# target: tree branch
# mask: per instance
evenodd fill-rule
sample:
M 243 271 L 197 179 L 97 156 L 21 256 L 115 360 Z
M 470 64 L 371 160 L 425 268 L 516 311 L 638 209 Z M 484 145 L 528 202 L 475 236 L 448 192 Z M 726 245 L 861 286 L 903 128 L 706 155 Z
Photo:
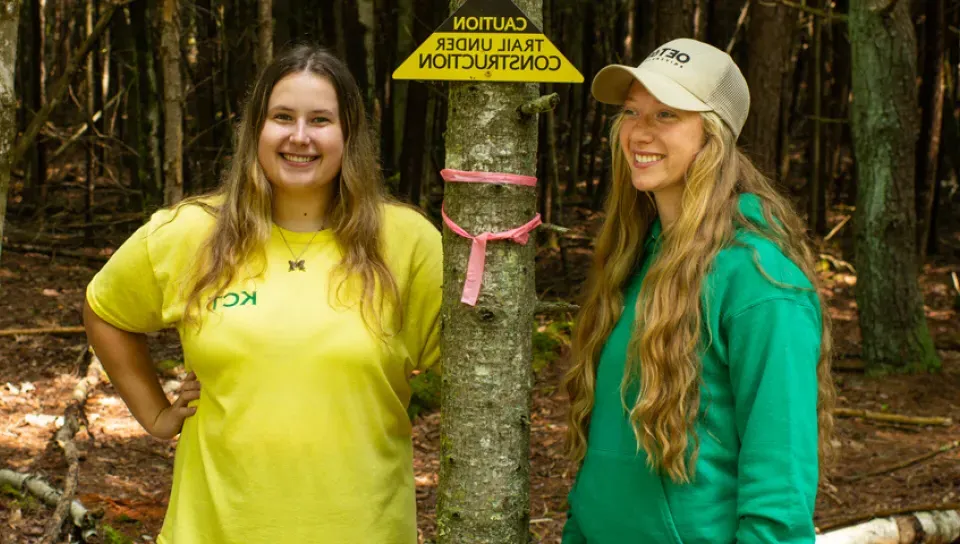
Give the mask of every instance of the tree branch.
M 542 113 L 546 113 L 555 109 L 560 101 L 559 95 L 556 93 L 551 93 L 551 94 L 540 97 L 524 104 L 518 108 L 518 112 L 528 116 Z
M 778 3 L 787 7 L 799 10 L 806 13 L 830 20 L 834 20 L 843 22 L 847 22 L 848 16 L 844 14 L 838 14 L 834 12 L 828 12 L 824 10 L 811 7 L 788 0 L 776 0 L 776 2 L 763 1 L 761 0 L 759 4 L 769 6 Z
M 86 332 L 83 326 L 72 326 L 70 327 L 56 327 L 42 328 L 20 329 L 6 329 L 0 330 L 0 337 L 8 336 L 31 335 L 60 334 L 80 334 Z
M 884 5 L 876 6 L 871 9 L 874 13 L 881 16 L 885 16 L 891 13 L 895 8 L 899 0 L 886 0 L 886 2 Z
M 535 308 L 535 313 L 553 313 L 576 312 L 580 309 L 578 305 L 560 301 L 537 301 Z
M 960 440 L 944 445 L 933 451 L 907 460 L 892 466 L 865 473 L 863 473 L 847 477 L 840 477 L 836 479 L 843 482 L 854 482 L 866 478 L 891 473 L 911 466 L 939 455 L 960 447 Z
M 738 35 L 745 22 L 751 3 L 751 0 L 746 0 L 743 5 L 737 20 L 735 29 L 726 48 L 726 53 L 731 54 Z
M 17 164 L 29 148 L 42 126 L 63 97 L 75 72 L 81 67 L 84 59 L 98 42 L 100 37 L 107 29 L 114 13 L 120 7 L 130 2 L 110 4 L 96 25 L 76 53 L 72 55 L 66 68 L 49 95 L 48 100 L 32 119 L 23 134 L 16 143 L 11 158 L 11 164 Z
M 67 473 L 64 482 L 64 490 L 58 499 L 54 514 L 48 524 L 41 544 L 52 544 L 59 541 L 63 524 L 69 511 L 78 486 L 79 474 L 79 452 L 73 440 L 74 436 L 81 428 L 81 423 L 86 421 L 84 410 L 89 392 L 99 384 L 102 365 L 96 356 L 92 356 L 84 378 L 79 381 L 73 390 L 72 400 L 65 410 L 64 424 L 55 434 L 54 439 L 63 452 L 68 464 Z M 89 348 L 81 354 L 81 360 L 89 352 Z
M 856 417 L 878 421 L 907 424 L 922 425 L 940 425 L 947 426 L 952 425 L 952 419 L 941 417 L 916 417 L 890 413 L 881 413 L 864 410 L 841 408 L 836 408 L 833 413 L 836 417 Z

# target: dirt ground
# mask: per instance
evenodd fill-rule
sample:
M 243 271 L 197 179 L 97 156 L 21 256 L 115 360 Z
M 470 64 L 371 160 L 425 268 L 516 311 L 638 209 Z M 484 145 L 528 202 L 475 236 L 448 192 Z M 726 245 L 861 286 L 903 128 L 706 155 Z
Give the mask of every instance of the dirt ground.
M 838 418 L 836 439 L 841 458 L 817 497 L 816 522 L 821 529 L 896 510 L 912 509 L 960 508 L 960 447 L 946 451 L 907 467 L 871 476 L 859 477 L 935 451 L 960 439 L 960 323 L 956 314 L 949 272 L 958 268 L 960 240 L 953 234 L 946 234 L 946 247 L 922 275 L 927 315 L 943 364 L 942 373 L 910 376 L 867 377 L 859 364 L 859 335 L 853 291 L 855 277 L 841 267 L 823 271 L 835 328 L 837 359 L 835 374 L 841 407 L 918 416 L 950 417 L 952 425 L 924 426 L 884 423 L 855 418 Z M 152 439 L 135 422 L 108 383 L 93 391 L 86 406 L 90 427 L 76 436 L 81 458 L 78 498 L 87 508 L 102 512 L 100 542 L 149 542 L 159 531 L 170 489 L 175 442 Z M 85 338 L 79 334 L 0 336 L 0 468 L 41 474 L 55 486 L 61 487 L 67 463 L 51 439 L 79 376 Z M 4 250 L 0 267 L 0 329 L 79 325 L 84 287 L 99 266 L 96 262 Z M 538 374 L 534 396 L 531 457 L 531 531 L 540 543 L 559 543 L 567 494 L 574 473 L 563 455 L 565 396 L 558 386 L 566 365 L 560 352 L 556 362 Z M 583 212 L 578 217 L 584 226 L 565 242 L 566 268 L 556 250 L 540 249 L 538 261 L 538 289 L 544 298 L 571 296 L 585 273 L 590 232 L 596 228 L 596 216 Z M 422 541 L 433 539 L 439 444 L 438 413 L 419 418 L 414 429 L 416 483 Z M 8 489 L 0 491 L 0 544 L 38 542 L 52 510 Z M 162 332 L 152 344 L 157 361 L 179 359 L 175 335 Z M 823 250 L 840 258 L 840 248 L 831 246 Z

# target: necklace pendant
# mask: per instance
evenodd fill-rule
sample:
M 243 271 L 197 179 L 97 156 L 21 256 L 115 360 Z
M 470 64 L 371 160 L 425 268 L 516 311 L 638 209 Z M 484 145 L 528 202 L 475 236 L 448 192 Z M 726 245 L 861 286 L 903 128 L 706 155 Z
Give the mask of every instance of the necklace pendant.
M 305 264 L 304 260 L 300 259 L 301 260 L 288 260 L 289 266 L 288 271 L 293 271 L 297 270 L 302 271 L 306 271 Z

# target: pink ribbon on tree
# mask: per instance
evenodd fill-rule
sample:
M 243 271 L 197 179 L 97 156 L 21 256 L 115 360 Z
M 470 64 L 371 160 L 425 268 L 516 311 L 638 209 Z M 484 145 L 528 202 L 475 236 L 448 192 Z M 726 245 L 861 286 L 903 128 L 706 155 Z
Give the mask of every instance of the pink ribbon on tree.
M 530 232 L 542 223 L 539 213 L 529 222 L 517 228 L 497 233 L 485 232 L 475 236 L 471 235 L 451 220 L 442 206 L 441 211 L 443 220 L 450 229 L 457 234 L 472 241 L 467 270 L 461 301 L 467 305 L 475 306 L 479 296 L 485 265 L 487 241 L 508 240 L 526 246 Z M 472 172 L 444 169 L 440 174 L 446 182 L 502 183 L 529 186 L 536 186 L 536 177 L 502 173 Z

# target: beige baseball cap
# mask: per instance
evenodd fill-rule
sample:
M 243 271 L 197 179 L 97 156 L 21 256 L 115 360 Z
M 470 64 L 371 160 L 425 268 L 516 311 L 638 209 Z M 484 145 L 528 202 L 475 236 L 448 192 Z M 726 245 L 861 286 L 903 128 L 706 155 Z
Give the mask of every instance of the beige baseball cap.
M 731 129 L 735 136 L 739 136 L 748 114 L 750 103 L 749 90 L 745 78 L 733 60 L 727 53 L 708 44 L 692 39 L 682 38 L 668 42 L 654 50 L 639 66 L 609 65 L 600 70 L 593 80 L 591 90 L 595 99 L 602 103 L 622 105 L 632 82 L 638 81 L 656 98 L 665 105 L 685 111 L 714 111 Z

